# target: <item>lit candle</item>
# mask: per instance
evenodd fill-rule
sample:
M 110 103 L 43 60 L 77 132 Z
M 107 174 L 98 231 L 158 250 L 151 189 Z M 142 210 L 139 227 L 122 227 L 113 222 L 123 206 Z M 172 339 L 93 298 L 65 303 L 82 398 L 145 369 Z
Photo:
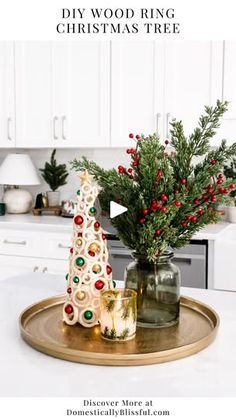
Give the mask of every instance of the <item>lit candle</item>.
M 113 341 L 124 341 L 129 340 L 135 337 L 136 327 L 137 314 L 136 301 L 136 292 L 132 290 L 128 289 L 116 289 L 112 290 L 101 291 L 100 302 L 101 309 L 100 316 L 101 336 L 105 339 Z

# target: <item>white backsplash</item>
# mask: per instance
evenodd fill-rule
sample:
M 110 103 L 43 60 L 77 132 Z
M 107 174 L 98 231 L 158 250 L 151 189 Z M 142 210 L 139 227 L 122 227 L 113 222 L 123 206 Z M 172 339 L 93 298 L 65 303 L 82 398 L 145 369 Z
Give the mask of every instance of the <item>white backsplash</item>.
M 61 199 L 69 199 L 76 196 L 76 192 L 79 186 L 79 181 L 78 176 L 75 171 L 70 169 L 70 165 L 68 162 L 76 158 L 80 159 L 83 155 L 92 160 L 96 161 L 98 164 L 107 169 L 115 167 L 116 168 L 119 164 L 124 165 L 128 165 L 129 157 L 124 149 L 58 149 L 56 155 L 57 163 L 66 163 L 69 173 L 67 185 L 60 188 L 61 194 Z M 14 153 L 16 152 L 29 154 L 36 167 L 40 168 L 44 167 L 45 161 L 50 159 L 52 149 L 20 149 L 16 150 L 8 149 L 2 149 L 0 152 L 0 165 L 5 157 L 8 153 Z M 48 186 L 40 175 L 42 181 L 40 185 L 37 186 L 23 187 L 29 190 L 35 197 L 37 193 L 49 191 Z

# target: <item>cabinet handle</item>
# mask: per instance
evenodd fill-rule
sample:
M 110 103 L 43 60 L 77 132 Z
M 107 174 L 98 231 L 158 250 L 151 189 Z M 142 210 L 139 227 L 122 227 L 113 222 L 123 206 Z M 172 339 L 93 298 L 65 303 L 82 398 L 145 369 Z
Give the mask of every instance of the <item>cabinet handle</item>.
M 169 136 L 169 126 L 170 118 L 171 114 L 169 113 L 167 113 L 166 116 L 166 136 L 167 140 Z
M 11 124 L 12 120 L 9 116 L 7 119 L 7 137 L 9 141 L 12 141 L 12 137 L 10 131 Z
M 65 131 L 65 128 L 66 116 L 62 116 L 62 139 L 64 140 L 68 139 L 66 137 Z
M 46 268 L 45 266 L 42 271 L 44 273 L 46 273 L 48 270 L 47 266 Z
M 39 267 L 37 266 L 35 266 L 33 270 L 33 272 L 35 272 L 39 270 Z
M 159 136 L 159 122 L 161 114 L 159 113 L 157 113 L 156 116 L 156 135 Z
M 53 136 L 54 140 L 58 140 L 58 136 L 56 132 L 56 127 L 58 119 L 58 117 L 56 116 L 54 116 L 53 121 Z
M 65 249 L 70 249 L 71 246 L 65 245 L 64 245 L 61 243 L 59 243 L 58 246 L 58 248 Z
M 26 245 L 27 243 L 25 240 L 21 241 L 13 241 L 5 239 L 3 242 L 4 244 L 8 244 L 21 245 Z

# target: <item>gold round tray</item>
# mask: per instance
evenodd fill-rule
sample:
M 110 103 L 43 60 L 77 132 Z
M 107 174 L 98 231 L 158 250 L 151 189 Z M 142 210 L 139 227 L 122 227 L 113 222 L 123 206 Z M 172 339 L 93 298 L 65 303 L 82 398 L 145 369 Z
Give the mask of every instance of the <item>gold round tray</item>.
M 213 309 L 203 303 L 187 297 L 181 297 L 180 321 L 178 325 L 163 329 L 137 328 L 136 338 L 126 342 L 109 342 L 101 338 L 99 325 L 93 328 L 84 328 L 80 325 L 68 326 L 62 320 L 62 306 L 66 297 L 62 295 L 41 301 L 27 308 L 20 316 L 20 326 L 22 336 L 27 343 L 36 349 L 48 355 L 66 360 L 82 363 L 101 365 L 126 366 L 154 364 L 175 360 L 197 353 L 209 345 L 215 338 L 219 324 L 219 317 Z

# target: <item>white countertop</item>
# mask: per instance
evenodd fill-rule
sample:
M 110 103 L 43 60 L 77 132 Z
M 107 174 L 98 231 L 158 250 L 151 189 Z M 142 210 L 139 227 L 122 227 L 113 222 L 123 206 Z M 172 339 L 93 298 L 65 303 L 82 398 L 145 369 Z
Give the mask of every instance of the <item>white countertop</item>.
M 216 340 L 207 348 L 199 353 L 187 358 L 163 364 L 137 367 L 113 367 L 95 366 L 72 363 L 50 357 L 34 350 L 23 341 L 19 333 L 18 318 L 21 311 L 29 305 L 43 298 L 59 294 L 64 290 L 65 282 L 64 277 L 41 274 L 34 274 L 34 280 L 31 275 L 20 276 L 0 282 L 0 325 L 1 335 L 0 358 L 0 396 L 52 396 L 65 397 L 69 396 L 92 397 L 117 397 L 192 396 L 236 396 L 236 359 L 235 355 L 236 339 L 236 293 L 194 289 L 183 289 L 182 294 L 191 296 L 212 306 L 220 314 L 221 323 Z
M 72 218 L 64 218 L 59 216 L 49 215 L 35 216 L 31 214 L 21 214 L 19 215 L 7 214 L 4 216 L 0 216 L 0 227 L 8 228 L 35 229 L 43 229 L 52 230 L 60 226 L 61 231 L 65 231 L 72 232 Z M 200 231 L 194 235 L 192 239 L 199 240 L 214 240 L 219 237 L 224 230 L 232 224 L 225 222 L 221 222 L 217 224 L 211 224 L 205 227 Z M 104 230 L 108 230 L 112 233 L 115 233 L 113 227 L 109 226 L 109 218 L 102 218 Z

